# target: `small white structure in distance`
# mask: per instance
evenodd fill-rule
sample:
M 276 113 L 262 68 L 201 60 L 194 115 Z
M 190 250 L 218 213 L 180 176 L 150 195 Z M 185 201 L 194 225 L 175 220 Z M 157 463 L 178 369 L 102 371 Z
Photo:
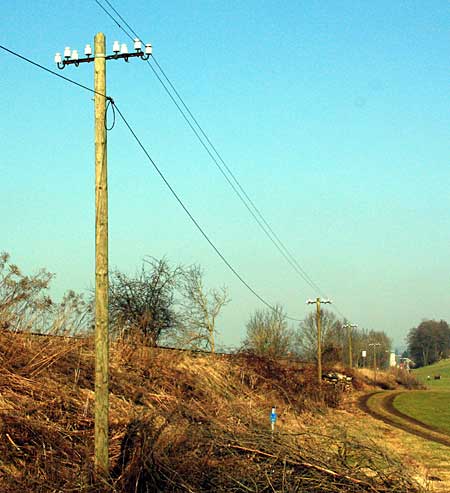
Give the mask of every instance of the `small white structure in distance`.
M 396 367 L 397 365 L 396 356 L 395 352 L 391 351 L 390 354 L 389 366 L 392 367 Z

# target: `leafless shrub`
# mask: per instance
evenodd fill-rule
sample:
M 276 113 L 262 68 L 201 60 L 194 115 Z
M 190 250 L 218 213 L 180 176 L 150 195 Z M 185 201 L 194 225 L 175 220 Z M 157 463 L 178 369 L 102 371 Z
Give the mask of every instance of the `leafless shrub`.
M 4 329 L 19 332 L 48 333 L 63 335 L 74 335 L 87 334 L 92 326 L 92 312 L 90 304 L 84 299 L 83 295 L 78 294 L 71 290 L 67 292 L 60 303 L 53 301 L 48 294 L 49 287 L 54 275 L 43 269 L 32 275 L 25 275 L 17 265 L 11 263 L 9 254 L 3 252 L 0 256 L 0 329 Z
M 92 303 L 86 300 L 82 294 L 75 293 L 73 290 L 68 290 L 60 303 L 53 303 L 52 309 L 48 318 L 48 324 L 46 330 L 49 334 L 72 336 L 86 336 L 91 333 L 94 325 L 93 310 Z
M 22 273 L 18 266 L 10 262 L 10 254 L 4 252 L 0 254 L 0 328 L 19 331 L 24 331 L 35 330 L 35 326 L 41 326 L 44 318 L 51 308 L 52 302 L 47 293 L 48 288 L 53 275 L 44 269 L 33 275 L 28 276 Z
M 277 305 L 274 309 L 256 310 L 247 323 L 247 329 L 246 338 L 243 344 L 243 350 L 247 352 L 261 357 L 272 358 L 280 358 L 285 357 L 289 354 L 293 344 L 293 330 L 288 326 L 286 314 L 281 306 Z
M 420 382 L 417 379 L 412 373 L 404 369 L 398 368 L 392 368 L 390 371 L 394 378 L 397 383 L 409 389 L 425 389 L 426 387 Z
M 133 276 L 129 276 L 118 270 L 112 271 L 110 275 L 110 285 L 109 302 L 111 329 L 114 336 L 125 338 L 139 336 L 148 346 L 156 346 L 160 337 L 176 327 L 175 290 L 178 284 L 181 271 L 180 267 L 171 268 L 168 262 L 164 259 L 156 259 L 149 257 L 144 259 L 139 272 Z

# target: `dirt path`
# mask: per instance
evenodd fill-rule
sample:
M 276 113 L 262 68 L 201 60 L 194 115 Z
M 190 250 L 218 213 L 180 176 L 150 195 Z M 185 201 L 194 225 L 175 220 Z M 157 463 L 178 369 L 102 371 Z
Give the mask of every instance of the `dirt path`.
M 425 490 L 429 493 L 450 493 L 450 453 L 449 443 L 450 437 L 443 437 L 445 440 L 436 440 L 435 431 L 423 428 L 414 420 L 407 420 L 397 414 L 397 410 L 391 413 L 389 411 L 389 406 L 393 406 L 395 395 L 401 391 L 386 391 L 384 392 L 375 392 L 358 398 L 354 403 L 358 409 L 353 409 L 354 415 L 361 424 L 359 429 L 368 441 L 372 441 L 386 448 L 387 453 L 392 453 L 406 468 L 411 471 L 418 482 L 423 485 Z
M 425 439 L 431 441 L 450 447 L 450 437 L 442 433 L 434 427 L 425 424 L 401 412 L 395 408 L 393 402 L 397 396 L 406 391 L 382 391 L 380 392 L 374 392 L 362 396 L 359 400 L 359 405 L 360 409 L 385 423 Z M 370 406 L 368 403 L 369 399 L 374 396 L 381 408 L 379 411 L 376 406 Z

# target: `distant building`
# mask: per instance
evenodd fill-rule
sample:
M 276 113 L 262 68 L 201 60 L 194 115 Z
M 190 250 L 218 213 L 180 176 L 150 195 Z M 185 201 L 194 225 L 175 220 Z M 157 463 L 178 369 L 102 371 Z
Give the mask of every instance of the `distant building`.
M 396 353 L 393 351 L 390 352 L 389 366 L 392 367 L 396 367 L 397 365 L 397 360 Z

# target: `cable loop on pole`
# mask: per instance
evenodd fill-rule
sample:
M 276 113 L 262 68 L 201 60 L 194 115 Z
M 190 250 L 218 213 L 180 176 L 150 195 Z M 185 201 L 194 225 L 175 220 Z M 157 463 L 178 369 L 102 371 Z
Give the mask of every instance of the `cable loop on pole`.
M 105 130 L 110 131 L 114 128 L 116 120 L 115 105 L 114 101 L 112 97 L 107 97 L 107 102 L 105 116 L 105 120 L 104 125 L 105 123 Z M 112 123 L 110 127 L 108 127 L 107 120 L 108 109 L 111 107 L 112 109 L 113 119 Z

